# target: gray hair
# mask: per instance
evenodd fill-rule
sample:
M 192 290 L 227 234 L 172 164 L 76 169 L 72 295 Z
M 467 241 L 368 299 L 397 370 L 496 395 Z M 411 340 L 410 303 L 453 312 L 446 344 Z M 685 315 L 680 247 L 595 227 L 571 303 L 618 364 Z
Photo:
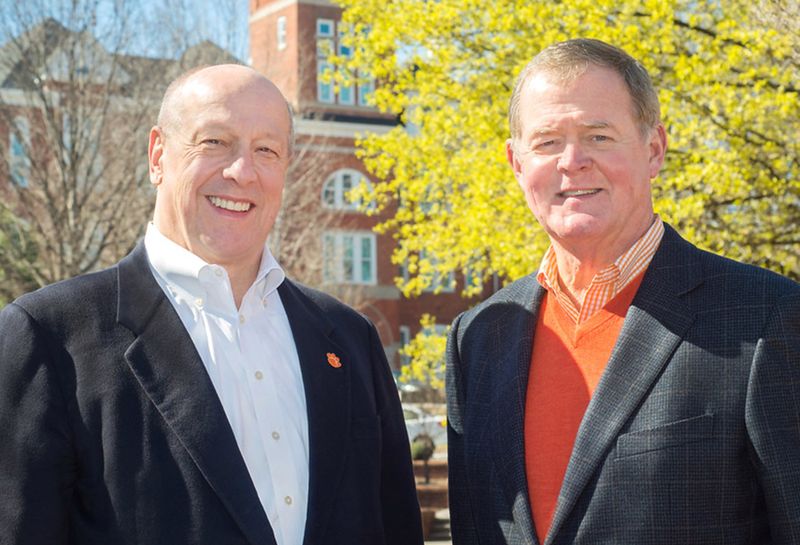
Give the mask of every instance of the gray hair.
M 583 74 L 589 66 L 597 66 L 610 69 L 621 76 L 629 92 L 633 105 L 633 114 L 643 135 L 660 123 L 660 107 L 657 93 L 648 73 L 641 63 L 621 49 L 596 39 L 579 38 L 554 44 L 544 49 L 527 64 L 518 77 L 510 100 L 509 111 L 509 123 L 512 138 L 516 139 L 521 136 L 521 122 L 519 118 L 520 100 L 523 88 L 534 74 L 543 73 L 553 77 L 560 83 L 569 83 Z

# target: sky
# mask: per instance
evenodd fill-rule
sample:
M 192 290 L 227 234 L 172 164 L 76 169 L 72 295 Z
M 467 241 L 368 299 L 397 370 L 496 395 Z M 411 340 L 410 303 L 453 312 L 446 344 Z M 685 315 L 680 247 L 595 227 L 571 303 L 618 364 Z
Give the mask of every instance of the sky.
M 52 17 L 73 30 L 89 29 L 110 52 L 119 49 L 124 53 L 154 57 L 177 57 L 187 47 L 207 39 L 228 50 L 241 60 L 247 62 L 249 58 L 248 14 L 249 4 L 247 0 L 66 0 L 0 0 L 0 41 L 5 42 L 8 38 L 42 21 L 47 17 Z

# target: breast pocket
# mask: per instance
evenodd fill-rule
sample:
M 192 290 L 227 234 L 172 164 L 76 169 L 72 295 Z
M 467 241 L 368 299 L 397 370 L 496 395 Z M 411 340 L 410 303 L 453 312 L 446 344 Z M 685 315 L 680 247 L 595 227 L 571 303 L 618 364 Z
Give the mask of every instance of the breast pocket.
M 712 436 L 714 414 L 705 414 L 652 428 L 635 431 L 620 436 L 617 441 L 616 459 L 621 459 L 641 454 L 707 440 Z

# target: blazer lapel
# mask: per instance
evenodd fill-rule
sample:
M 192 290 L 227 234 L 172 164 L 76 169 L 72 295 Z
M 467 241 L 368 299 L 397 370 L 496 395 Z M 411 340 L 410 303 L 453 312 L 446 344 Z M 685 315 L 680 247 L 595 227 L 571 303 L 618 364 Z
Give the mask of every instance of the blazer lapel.
M 118 321 L 138 336 L 125 353 L 129 367 L 148 396 L 241 529 L 253 545 L 275 544 L 275 538 L 243 460 L 221 404 L 204 366 L 179 318 L 150 271 L 144 247 L 140 242 L 135 251 L 118 264 L 119 301 L 118 306 Z
M 309 430 L 309 496 L 304 544 L 313 544 L 321 542 L 328 519 L 337 499 L 339 486 L 345 465 L 345 449 L 350 433 L 350 357 L 332 338 L 334 326 L 325 316 L 324 311 L 287 279 L 281 285 L 278 290 L 289 321 L 298 353 L 303 379 L 306 398 Z M 328 362 L 328 353 L 334 354 L 341 364 L 338 368 Z
M 701 283 L 701 269 L 693 247 L 679 237 L 670 227 L 666 226 L 666 231 L 660 247 L 649 267 L 627 314 L 620 334 L 605 370 L 580 425 L 546 543 L 551 543 L 594 474 L 605 459 L 621 429 L 634 412 L 674 352 L 694 318 L 694 312 L 680 297 Z
M 491 383 L 496 385 L 492 394 L 493 417 L 489 421 L 493 429 L 492 440 L 493 458 L 499 481 L 505 489 L 507 500 L 512 507 L 513 519 L 527 545 L 538 544 L 531 514 L 525 466 L 524 415 L 533 338 L 539 306 L 546 292 L 531 275 L 522 292 L 515 297 L 517 303 L 510 306 L 510 316 L 503 321 L 504 329 L 503 334 L 494 336 L 494 349 L 489 356 L 492 372 L 497 374 Z

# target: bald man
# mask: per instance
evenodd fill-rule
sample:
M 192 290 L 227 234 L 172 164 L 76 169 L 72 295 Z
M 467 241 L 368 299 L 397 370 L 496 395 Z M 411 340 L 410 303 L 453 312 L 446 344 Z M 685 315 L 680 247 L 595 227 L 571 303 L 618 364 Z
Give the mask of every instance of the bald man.
M 289 281 L 265 244 L 280 207 L 285 175 L 292 152 L 292 121 L 286 101 L 273 84 L 246 66 L 221 65 L 190 72 L 169 85 L 149 141 L 149 173 L 157 192 L 154 216 L 143 240 L 132 253 L 110 269 L 66 281 L 26 295 L 4 308 L 0 319 L 0 544 L 99 544 L 406 545 L 423 543 L 408 444 L 397 392 L 374 327 L 364 317 L 329 297 Z

